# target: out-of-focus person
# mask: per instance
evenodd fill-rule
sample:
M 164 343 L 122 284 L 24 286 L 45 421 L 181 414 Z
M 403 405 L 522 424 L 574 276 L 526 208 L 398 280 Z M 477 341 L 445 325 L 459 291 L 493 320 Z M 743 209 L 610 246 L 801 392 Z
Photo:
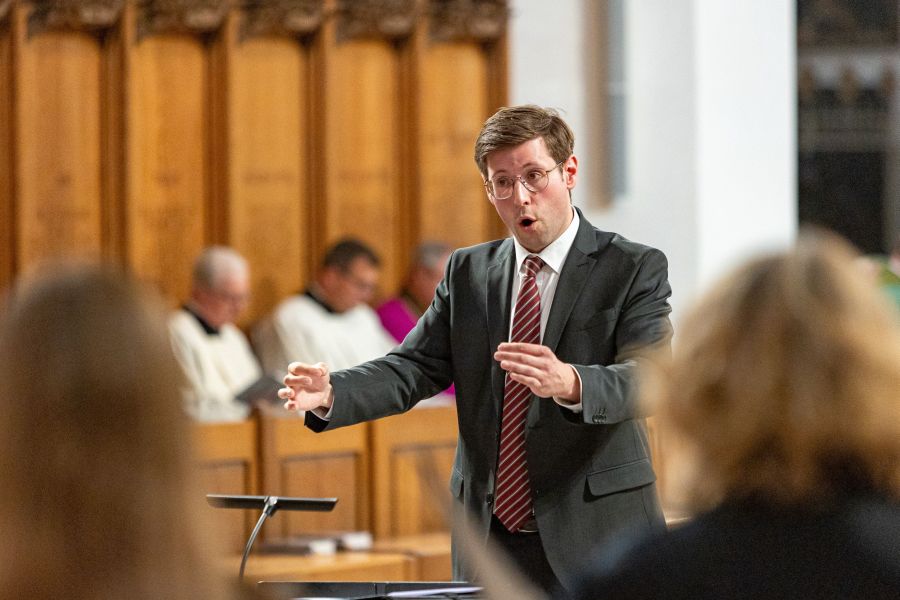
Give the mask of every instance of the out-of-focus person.
M 433 241 L 427 241 L 418 245 L 415 249 L 412 263 L 401 293 L 380 305 L 376 311 L 384 329 L 392 335 L 396 342 L 400 343 L 413 328 L 433 300 L 436 289 L 441 280 L 452 249 L 447 243 Z M 446 390 L 434 399 L 447 399 L 455 394 L 455 388 L 452 385 Z
M 190 460 L 188 421 L 179 401 L 180 374 L 167 337 L 163 304 L 123 275 L 104 268 L 76 267 L 46 275 L 15 291 L 0 325 L 0 493 L 0 598 L 99 600 L 136 600 L 218 598 L 234 597 L 210 566 L 221 547 L 205 526 L 203 501 Z
M 203 250 L 194 263 L 190 298 L 169 317 L 169 328 L 174 352 L 186 377 L 187 385 L 183 392 L 186 409 L 195 419 L 203 421 L 243 420 L 248 414 L 252 393 L 256 390 L 260 395 L 265 393 L 265 379 L 269 380 L 268 391 L 273 398 L 278 386 L 272 378 L 262 378 L 262 370 L 245 336 L 235 323 L 247 305 L 250 295 L 249 267 L 245 259 L 230 247 L 213 246 Z
M 404 285 L 399 295 L 381 304 L 376 311 L 383 326 L 394 338 L 398 343 L 402 341 L 415 325 L 432 301 L 435 291 L 443 276 L 446 264 L 452 250 L 448 244 L 430 241 L 421 243 L 415 248 L 412 262 Z
M 874 283 L 855 264 L 856 255 L 844 241 L 821 233 L 803 235 L 794 250 L 754 260 L 718 282 L 682 323 L 673 360 L 645 381 L 645 398 L 656 407 L 667 440 L 677 441 L 667 462 L 681 457 L 672 473 L 686 474 L 682 483 L 698 516 L 691 522 L 636 546 L 615 562 L 607 553 L 596 568 L 586 571 L 577 598 L 860 598 L 900 598 L 900 327 Z
M 275 310 L 269 319 L 264 320 L 254 331 L 254 344 L 258 351 L 266 372 L 283 376 L 290 360 L 316 361 L 323 360 L 339 368 L 351 367 L 387 352 L 396 344 L 382 326 L 375 312 L 368 304 L 377 289 L 380 275 L 380 259 L 370 247 L 358 240 L 348 238 L 338 242 L 328 249 L 313 280 L 305 291 L 284 300 Z

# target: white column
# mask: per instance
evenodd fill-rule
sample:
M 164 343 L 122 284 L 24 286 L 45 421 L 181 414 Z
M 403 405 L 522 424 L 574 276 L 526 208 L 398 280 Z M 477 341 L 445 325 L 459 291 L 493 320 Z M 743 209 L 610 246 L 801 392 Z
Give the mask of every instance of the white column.
M 627 178 L 626 190 L 608 210 L 599 208 L 595 200 L 599 195 L 590 176 L 591 157 L 577 142 L 591 137 L 590 93 L 599 87 L 584 84 L 585 65 L 597 58 L 588 54 L 597 46 L 592 27 L 583 17 L 594 13 L 588 3 L 602 0 L 565 0 L 552 3 L 521 0 L 512 2 L 511 69 L 511 103 L 531 102 L 563 108 L 576 133 L 576 151 L 586 172 L 575 192 L 576 201 L 595 225 L 664 250 L 669 257 L 676 315 L 711 278 L 754 252 L 787 246 L 796 234 L 796 143 L 795 6 L 788 0 L 625 0 L 626 144 L 624 156 Z

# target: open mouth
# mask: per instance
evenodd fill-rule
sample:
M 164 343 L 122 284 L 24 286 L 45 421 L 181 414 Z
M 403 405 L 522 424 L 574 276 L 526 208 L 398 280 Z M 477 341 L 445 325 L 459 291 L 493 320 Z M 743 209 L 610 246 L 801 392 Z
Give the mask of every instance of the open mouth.
M 521 227 L 528 228 L 532 226 L 536 221 L 535 219 L 527 217 L 524 217 L 519 219 L 519 224 Z

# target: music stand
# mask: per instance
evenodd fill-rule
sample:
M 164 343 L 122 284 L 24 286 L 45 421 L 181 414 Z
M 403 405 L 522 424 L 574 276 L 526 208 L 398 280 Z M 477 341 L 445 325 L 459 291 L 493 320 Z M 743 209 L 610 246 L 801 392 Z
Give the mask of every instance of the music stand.
M 328 512 L 334 509 L 338 498 L 305 498 L 270 496 L 236 495 L 206 494 L 208 505 L 218 508 L 249 509 L 261 508 L 262 512 L 246 544 L 239 571 L 239 580 L 243 580 L 244 569 L 252 546 L 265 520 L 279 510 Z

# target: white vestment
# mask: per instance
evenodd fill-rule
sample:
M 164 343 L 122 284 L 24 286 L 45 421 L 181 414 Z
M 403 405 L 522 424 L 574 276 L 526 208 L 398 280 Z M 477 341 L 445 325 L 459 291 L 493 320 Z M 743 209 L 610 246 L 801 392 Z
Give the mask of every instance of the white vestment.
M 172 314 L 169 321 L 170 335 L 175 355 L 186 376 L 189 387 L 183 391 L 187 411 L 197 420 L 212 421 L 240 420 L 246 418 L 250 408 L 245 404 L 235 400 L 235 396 L 257 380 L 263 374 L 244 334 L 234 325 L 226 324 L 221 327 L 218 334 L 208 333 L 194 315 L 183 308 Z
M 384 355 L 397 344 L 392 337 L 384 330 L 376 313 L 367 305 L 363 304 L 343 313 L 331 312 L 314 299 L 305 294 L 292 296 L 281 303 L 269 318 L 263 321 L 253 332 L 254 342 L 266 372 L 280 378 L 285 374 L 289 363 L 296 361 L 312 364 L 324 361 L 332 371 L 354 366 L 371 359 Z

